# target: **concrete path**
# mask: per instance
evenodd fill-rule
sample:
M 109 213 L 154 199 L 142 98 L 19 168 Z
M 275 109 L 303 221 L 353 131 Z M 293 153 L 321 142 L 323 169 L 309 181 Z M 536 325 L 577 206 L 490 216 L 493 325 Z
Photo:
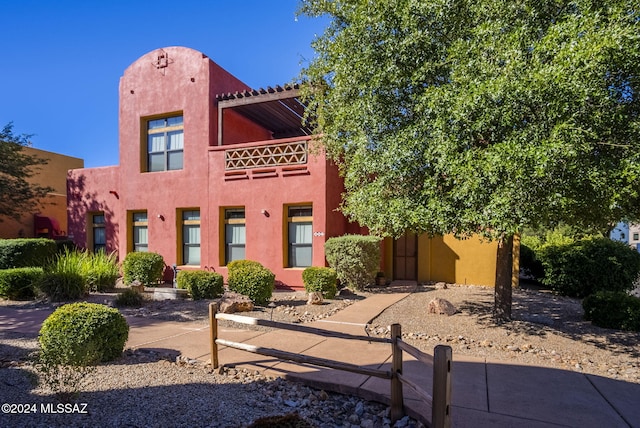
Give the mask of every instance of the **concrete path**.
M 516 365 L 494 360 L 488 360 L 457 355 L 454 350 L 452 372 L 452 419 L 454 427 L 629 427 L 640 428 L 640 385 L 601 377 L 543 367 Z M 390 369 L 391 347 L 386 344 L 338 339 L 282 330 L 265 332 L 219 327 L 218 336 L 223 339 L 350 363 L 365 367 Z M 219 353 L 220 364 L 257 370 L 265 374 L 304 382 L 313 386 L 388 403 L 390 390 L 389 380 L 293 363 L 221 346 Z M 204 361 L 210 360 L 209 326 L 200 322 L 169 322 L 133 317 L 127 319 L 131 327 L 127 347 L 138 349 L 161 349 Z M 358 335 L 365 335 L 364 326 L 387 307 L 407 296 L 411 291 L 411 286 L 393 293 L 378 294 L 357 302 L 325 320 L 307 324 L 314 327 Z M 0 306 L 0 330 L 35 335 L 49 312 L 41 309 L 26 310 Z M 403 365 L 403 374 L 429 391 L 432 383 L 432 371 L 405 354 Z M 430 421 L 431 409 L 419 401 L 411 389 L 405 386 L 406 411 L 413 416 Z

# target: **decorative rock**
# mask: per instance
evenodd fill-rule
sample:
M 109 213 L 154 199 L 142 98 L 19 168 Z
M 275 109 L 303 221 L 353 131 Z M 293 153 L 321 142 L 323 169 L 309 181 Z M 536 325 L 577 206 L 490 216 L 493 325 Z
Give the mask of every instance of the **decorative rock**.
M 130 288 L 131 288 L 141 293 L 144 293 L 144 284 L 137 280 L 135 280 L 130 284 Z
M 319 305 L 323 304 L 323 298 L 321 290 L 320 292 L 311 292 L 308 294 L 308 298 L 307 305 Z
M 446 283 L 444 282 L 438 282 L 435 284 L 435 288 L 438 289 L 447 289 L 448 287 Z
M 237 312 L 243 312 L 252 311 L 254 307 L 253 302 L 246 296 L 237 293 L 227 292 L 221 297 L 219 304 L 219 312 L 224 313 L 231 314 Z
M 446 300 L 441 298 L 433 298 L 428 304 L 428 313 L 441 314 L 446 314 L 448 317 L 454 314 L 458 311 L 453 304 Z

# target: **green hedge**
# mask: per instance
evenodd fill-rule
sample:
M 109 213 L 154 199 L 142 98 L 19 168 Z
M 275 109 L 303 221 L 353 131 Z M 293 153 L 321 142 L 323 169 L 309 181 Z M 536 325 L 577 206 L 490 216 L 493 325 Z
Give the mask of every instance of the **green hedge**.
M 55 240 L 40 238 L 26 238 L 24 239 L 0 239 L 0 269 L 8 269 L 22 267 L 43 267 L 56 254 L 57 248 Z
M 544 274 L 543 283 L 563 295 L 582 298 L 601 290 L 610 291 L 630 291 L 633 287 L 633 283 L 640 271 L 640 253 L 623 243 L 604 238 L 591 238 L 577 241 L 567 245 L 547 246 L 539 252 L 538 256 L 544 268 Z
M 45 320 L 40 331 L 39 340 L 42 355 L 50 362 L 65 365 L 82 365 L 113 360 L 121 356 L 126 341 L 128 337 L 129 327 L 125 319 L 117 309 L 98 304 L 80 302 L 61 306 Z
M 599 291 L 587 297 L 583 301 L 584 317 L 595 325 L 605 328 L 618 329 L 634 331 L 640 331 L 640 298 L 635 297 L 619 291 Z
M 333 299 L 337 292 L 337 274 L 334 268 L 322 267 L 308 267 L 303 271 L 302 275 L 305 291 L 309 293 L 314 292 L 322 292 L 323 296 L 328 299 Z
M 330 267 L 336 270 L 337 276 L 341 283 L 353 290 L 361 290 L 374 283 L 376 274 L 379 269 L 380 257 L 380 244 L 381 238 L 373 236 L 353 235 L 343 235 L 345 236 L 330 238 L 325 243 L 325 256 Z
M 0 270 L 0 296 L 12 300 L 29 300 L 35 298 L 36 290 L 39 282 L 43 274 L 43 269 L 34 267 L 19 268 Z
M 145 286 L 153 286 L 162 281 L 165 265 L 163 258 L 160 254 L 149 252 L 131 252 L 126 255 L 122 265 L 124 283 L 128 285 L 137 280 Z
M 181 289 L 187 289 L 193 300 L 209 299 L 213 299 L 220 296 L 224 293 L 223 276 L 215 272 L 199 271 L 191 271 L 181 270 L 177 276 L 177 287 Z
M 247 296 L 256 304 L 264 304 L 268 302 L 272 295 L 275 284 L 275 275 L 269 270 L 257 262 L 249 261 L 236 261 L 229 264 L 228 279 L 228 286 L 230 290 Z

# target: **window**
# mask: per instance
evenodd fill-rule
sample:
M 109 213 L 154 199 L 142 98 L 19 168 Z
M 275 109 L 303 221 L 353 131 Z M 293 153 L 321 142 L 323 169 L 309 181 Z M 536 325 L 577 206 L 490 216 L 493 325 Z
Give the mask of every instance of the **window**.
M 290 206 L 288 209 L 288 263 L 289 267 L 308 267 L 312 265 L 312 206 Z
M 200 264 L 200 210 L 186 210 L 182 212 L 182 254 L 183 264 L 199 266 Z
M 148 218 L 146 210 L 145 212 L 136 212 L 132 213 L 132 234 L 133 252 L 148 252 Z
M 106 251 L 106 241 L 105 222 L 105 218 L 104 213 L 98 213 L 94 214 L 91 214 L 92 232 L 92 242 L 93 252 L 96 253 L 100 251 Z
M 244 208 L 236 208 L 232 209 L 225 209 L 225 264 L 235 260 L 241 260 L 245 259 L 246 232 L 245 221 L 245 212 Z
M 147 170 L 151 172 L 173 170 L 179 170 L 183 168 L 183 152 L 184 144 L 183 121 L 183 116 L 174 116 L 170 117 L 151 120 L 147 121 L 147 150 L 148 154 L 147 163 Z
M 638 241 L 640 239 L 639 234 L 640 233 L 633 233 L 633 239 L 634 241 Z

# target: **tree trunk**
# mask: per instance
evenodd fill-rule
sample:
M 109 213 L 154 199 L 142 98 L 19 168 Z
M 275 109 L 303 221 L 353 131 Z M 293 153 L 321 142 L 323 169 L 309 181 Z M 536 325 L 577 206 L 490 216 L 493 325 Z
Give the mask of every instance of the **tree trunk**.
M 494 317 L 497 321 L 507 321 L 511 320 L 512 299 L 513 252 L 513 235 L 511 235 L 498 241 L 498 247 L 496 259 L 496 274 L 494 298 L 494 309 L 493 313 Z

